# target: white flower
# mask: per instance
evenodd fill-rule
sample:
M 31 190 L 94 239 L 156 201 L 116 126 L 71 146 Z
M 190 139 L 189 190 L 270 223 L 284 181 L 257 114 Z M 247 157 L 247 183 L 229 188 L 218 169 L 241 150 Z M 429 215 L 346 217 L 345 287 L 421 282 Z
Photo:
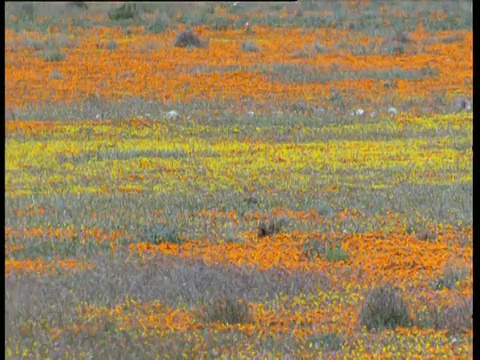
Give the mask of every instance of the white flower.
M 356 113 L 357 116 L 360 116 L 364 114 L 364 110 L 360 108 L 358 109 L 357 109 L 355 113 Z
M 173 110 L 166 113 L 165 118 L 170 119 L 175 118 L 179 115 L 177 111 Z

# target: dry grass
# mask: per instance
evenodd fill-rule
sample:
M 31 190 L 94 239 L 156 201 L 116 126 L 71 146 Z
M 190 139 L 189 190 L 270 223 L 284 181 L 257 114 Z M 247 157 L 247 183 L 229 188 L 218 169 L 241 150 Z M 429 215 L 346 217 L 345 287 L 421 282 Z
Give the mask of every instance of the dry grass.
M 7 358 L 136 358 L 251 358 L 365 357 L 464 358 L 472 357 L 472 156 L 472 49 L 470 3 L 401 2 L 388 4 L 302 1 L 298 3 L 135 3 L 6 3 L 5 110 L 6 123 L 5 188 L 5 353 Z

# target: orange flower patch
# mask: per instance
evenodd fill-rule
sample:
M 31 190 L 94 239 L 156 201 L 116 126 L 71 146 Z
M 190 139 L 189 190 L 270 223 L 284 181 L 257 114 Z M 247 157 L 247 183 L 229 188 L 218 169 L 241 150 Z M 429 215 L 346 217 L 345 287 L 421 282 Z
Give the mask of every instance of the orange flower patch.
M 345 331 L 347 335 L 353 336 L 357 320 L 358 307 L 348 306 L 340 303 L 338 304 L 331 304 L 318 307 L 315 309 L 301 310 L 295 311 L 283 309 L 268 310 L 261 304 L 254 305 L 254 318 L 256 326 L 272 332 L 276 332 L 286 334 L 290 333 L 296 337 L 303 338 L 318 333 L 314 325 L 315 324 L 324 331 L 334 332 Z
M 456 243 L 446 244 L 440 236 L 438 243 L 419 240 L 413 235 L 395 234 L 388 236 L 379 231 L 375 233 L 348 235 L 344 237 L 343 246 L 351 255 L 352 266 L 360 271 L 362 280 L 364 275 L 365 285 L 369 283 L 388 280 L 393 283 L 415 282 L 419 281 L 424 284 L 436 277 L 440 276 L 442 268 L 451 258 L 463 253 L 463 261 L 468 265 L 471 255 L 471 248 L 464 251 Z M 453 237 L 453 232 L 450 232 L 446 238 Z
M 58 130 L 58 122 L 52 121 L 28 121 L 16 120 L 14 121 L 6 121 L 6 125 L 5 127 L 6 133 L 12 133 L 16 132 L 21 133 L 25 135 L 37 135 L 43 133 L 49 132 L 53 132 Z
M 9 120 L 5 122 L 5 127 L 6 133 L 11 134 L 18 133 L 24 135 L 37 135 L 47 133 L 63 132 L 65 129 L 66 123 L 50 120 L 35 121 L 35 120 L 30 121 L 24 120 Z M 108 125 L 112 125 L 112 120 L 86 120 L 81 122 L 80 128 L 84 128 L 97 126 Z M 138 123 L 134 120 L 127 120 L 133 124 Z
M 282 82 L 270 79 L 268 75 L 258 69 L 258 64 L 263 64 L 267 67 L 278 64 L 317 66 L 320 62 L 325 69 L 335 65 L 340 72 L 387 70 L 395 67 L 402 70 L 417 70 L 428 66 L 438 72 L 441 76 L 426 76 L 413 80 L 398 80 L 397 87 L 393 91 L 398 98 L 419 97 L 430 97 L 433 91 L 450 93 L 454 91 L 469 93 L 472 87 L 465 81 L 472 77 L 472 32 L 458 31 L 448 32 L 449 36 L 458 36 L 459 40 L 452 43 L 427 43 L 430 35 L 420 28 L 411 34 L 412 42 L 400 58 L 389 55 L 352 55 L 348 49 L 382 42 L 382 38 L 366 37 L 350 31 L 330 29 L 318 29 L 306 33 L 296 29 L 255 27 L 255 39 L 260 43 L 261 51 L 254 53 L 241 51 L 242 41 L 249 41 L 251 36 L 243 30 L 214 31 L 206 27 L 198 27 L 194 30 L 203 37 L 211 39 L 206 49 L 186 49 L 173 47 L 173 41 L 176 32 L 170 31 L 156 35 L 145 33 L 142 28 L 134 28 L 128 36 L 122 32 L 112 28 L 77 29 L 71 36 L 79 42 L 76 49 L 62 49 L 66 54 L 66 60 L 59 63 L 46 62 L 31 49 L 22 47 L 22 40 L 12 31 L 6 31 L 6 44 L 16 41 L 18 46 L 6 46 L 6 107 L 23 107 L 28 104 L 44 102 L 66 102 L 79 101 L 93 95 L 109 101 L 135 96 L 173 101 L 189 101 L 195 99 L 218 101 L 227 100 L 240 100 L 246 96 L 260 103 L 307 101 L 320 98 L 325 94 L 329 94 L 331 85 L 341 93 L 374 101 L 386 93 L 382 83 L 376 79 L 337 79 L 308 83 Z M 310 48 L 317 39 L 333 50 L 328 53 L 316 54 L 302 58 L 291 56 L 300 49 Z M 117 42 L 118 48 L 114 51 L 105 50 L 103 43 L 112 39 Z M 62 74 L 62 78 L 52 81 L 50 75 L 54 69 Z M 160 49 L 144 48 L 147 43 L 162 44 Z M 38 34 L 32 33 L 28 36 L 43 38 Z M 221 71 L 222 67 L 233 67 L 228 71 Z
M 44 273 L 52 273 L 56 271 L 58 266 L 64 270 L 81 270 L 87 268 L 91 268 L 94 266 L 88 262 L 84 262 L 73 259 L 61 259 L 53 260 L 49 262 L 45 262 L 37 258 L 36 260 L 28 259 L 23 260 L 19 260 L 5 259 L 5 275 L 15 272 L 33 272 L 41 274 Z
M 129 249 L 138 253 L 152 254 L 159 253 L 201 259 L 210 264 L 228 264 L 254 266 L 264 271 L 273 267 L 292 270 L 314 271 L 328 274 L 332 281 L 338 280 L 343 282 L 354 281 L 366 285 L 386 281 L 405 284 L 419 283 L 425 285 L 434 278 L 439 277 L 445 264 L 460 254 L 462 262 L 468 264 L 471 257 L 471 248 L 462 249 L 459 244 L 444 241 L 458 236 L 452 231 L 446 231 L 444 235 L 439 235 L 438 243 L 419 240 L 413 235 L 398 234 L 388 235 L 382 232 L 359 234 L 336 234 L 336 238 L 341 238 L 341 245 L 348 255 L 347 260 L 331 262 L 322 257 L 307 258 L 302 245 L 306 237 L 315 238 L 322 243 L 327 241 L 322 234 L 306 234 L 302 233 L 280 234 L 274 236 L 259 238 L 253 232 L 245 234 L 249 240 L 246 244 L 234 243 L 212 243 L 208 241 L 191 241 L 180 245 L 165 243 L 158 245 L 147 243 L 132 244 Z
M 140 328 L 147 332 L 152 329 L 159 331 L 185 331 L 191 328 L 195 322 L 194 315 L 185 309 L 175 309 L 168 306 L 164 305 L 157 301 L 145 303 L 140 303 L 127 299 L 127 301 L 112 308 L 104 307 L 87 306 L 82 311 L 82 315 L 89 319 L 93 319 L 105 316 L 117 322 L 120 329 L 136 328 Z

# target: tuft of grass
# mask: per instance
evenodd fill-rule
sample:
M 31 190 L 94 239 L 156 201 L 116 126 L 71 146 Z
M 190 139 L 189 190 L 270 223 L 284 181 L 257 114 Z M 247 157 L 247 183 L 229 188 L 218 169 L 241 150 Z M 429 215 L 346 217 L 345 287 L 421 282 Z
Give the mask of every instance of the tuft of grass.
M 374 332 L 384 329 L 394 329 L 399 326 L 406 327 L 411 325 L 411 316 L 406 302 L 400 290 L 394 287 L 390 284 L 386 284 L 375 288 L 369 292 L 362 306 L 359 317 L 360 325 L 366 327 L 368 331 Z
M 242 50 L 245 51 L 252 52 L 256 52 L 260 51 L 260 50 L 259 46 L 256 43 L 252 42 L 246 41 L 242 43 Z
M 466 329 L 471 329 L 472 325 L 473 303 L 472 298 L 462 298 L 458 303 L 452 306 L 441 307 L 433 303 L 429 303 L 420 310 L 415 311 L 415 316 L 414 325 L 420 328 L 431 328 L 437 330 L 444 329 L 454 333 Z
M 218 31 L 224 31 L 228 29 L 230 25 L 230 23 L 228 19 L 227 18 L 218 16 L 217 18 L 216 16 L 213 22 L 213 28 Z
M 161 243 L 165 243 L 180 244 L 184 241 L 179 234 L 178 229 L 174 226 L 168 225 L 164 223 L 156 223 L 145 228 L 143 232 L 144 234 L 143 239 L 149 242 L 157 245 Z
M 291 105 L 290 108 L 290 109 L 292 112 L 304 114 L 308 112 L 309 108 L 309 107 L 305 102 L 301 101 L 302 102 L 297 102 Z
M 278 219 L 273 219 L 266 221 L 262 221 L 259 223 L 258 230 L 258 236 L 261 237 L 270 236 L 274 234 L 282 232 L 287 227 L 288 223 L 287 219 L 285 218 L 280 218 Z
M 62 75 L 59 71 L 55 70 L 52 70 L 51 74 L 50 75 L 50 79 L 55 80 L 60 80 L 64 77 Z
M 197 48 L 202 47 L 202 42 L 200 39 L 193 31 L 189 30 L 184 30 L 177 34 L 175 41 L 175 47 L 195 47 Z
M 411 42 L 411 40 L 407 33 L 403 31 L 397 31 L 393 34 L 391 34 L 384 39 L 384 44 L 391 43 L 399 43 L 406 44 Z
M 28 21 L 34 21 L 35 17 L 35 13 L 34 4 L 33 2 L 29 2 L 22 4 L 20 10 L 20 17 Z
M 328 245 L 327 242 L 318 240 L 318 239 L 309 238 L 304 243 L 303 241 L 302 248 L 303 252 L 305 255 L 309 260 L 313 260 L 318 257 L 323 256 L 327 253 L 328 249 Z
M 427 44 L 442 44 L 440 43 L 447 44 L 454 43 L 462 40 L 462 36 L 458 35 L 451 35 L 453 36 L 448 36 L 440 38 L 435 37 L 428 39 L 424 40 L 424 43 Z
M 390 42 L 384 45 L 383 49 L 387 54 L 394 55 L 401 55 L 405 53 L 406 52 L 406 48 L 405 44 L 401 42 L 393 41 L 394 42 Z
M 424 229 L 416 232 L 416 238 L 419 240 L 433 242 L 437 240 L 438 236 L 438 234 L 434 231 L 430 229 Z
M 345 261 L 348 259 L 349 255 L 342 247 L 338 246 L 339 247 L 333 247 L 328 249 L 326 253 L 326 259 L 329 261 Z
M 118 48 L 118 44 L 115 40 L 111 40 L 109 41 L 105 44 L 105 48 L 111 51 L 116 50 Z
M 460 111 L 467 111 L 472 109 L 471 104 L 471 102 L 467 99 L 463 97 L 458 97 L 454 99 L 454 107 L 455 111 L 459 112 Z
M 202 308 L 198 316 L 204 321 L 208 323 L 239 324 L 250 323 L 254 320 L 248 304 L 244 299 L 237 299 L 230 296 L 223 296 L 214 298 L 206 303 Z
M 329 49 L 328 47 L 316 42 L 314 45 L 314 48 L 317 53 L 326 53 L 330 50 Z
M 343 339 L 337 334 L 333 332 L 329 332 L 319 335 L 314 335 L 307 337 L 306 342 L 308 348 L 320 349 L 328 351 L 336 351 L 340 350 L 343 342 Z
M 456 266 L 452 264 L 446 264 L 443 268 L 443 273 L 442 277 L 431 283 L 432 288 L 435 290 L 441 290 L 447 288 L 450 290 L 454 289 L 457 282 L 462 280 L 467 277 L 470 273 L 470 269 L 467 267 L 462 267 Z
M 262 198 L 258 196 L 255 194 L 251 195 L 249 195 L 244 198 L 244 202 L 248 205 L 257 205 L 262 203 L 263 202 Z
M 134 19 L 138 14 L 135 3 L 131 4 L 129 3 L 125 3 L 117 9 L 111 10 L 113 11 L 108 12 L 108 15 L 111 20 L 117 21 L 119 20 Z
M 308 58 L 312 56 L 312 52 L 310 49 L 302 48 L 304 49 L 299 49 L 295 50 L 293 54 L 292 54 L 289 56 L 293 59 L 299 59 Z
M 321 240 L 313 238 L 310 238 L 303 242 L 302 247 L 303 252 L 307 259 L 313 260 L 319 257 L 326 258 L 327 261 L 344 261 L 348 259 L 349 255 L 338 243 L 338 239 L 332 239 L 329 235 L 325 240 Z
M 22 36 L 22 40 L 17 43 L 14 43 L 14 46 L 23 46 L 32 49 L 36 51 L 47 50 L 52 50 L 68 48 L 74 48 L 78 46 L 78 44 L 76 41 L 72 41 L 67 35 L 63 34 L 55 34 L 49 37 L 45 40 L 39 40 L 31 37 L 31 36 L 24 34 Z
M 167 30 L 170 24 L 170 19 L 166 12 L 162 12 L 161 14 L 157 15 L 154 21 L 149 25 L 148 30 L 151 33 L 157 34 L 162 33 Z
M 67 7 L 72 8 L 86 10 L 88 9 L 88 5 L 83 1 L 71 1 L 66 4 Z
M 47 50 L 44 54 L 43 59 L 48 62 L 58 62 L 63 60 L 66 58 L 66 54 L 63 52 L 59 50 Z

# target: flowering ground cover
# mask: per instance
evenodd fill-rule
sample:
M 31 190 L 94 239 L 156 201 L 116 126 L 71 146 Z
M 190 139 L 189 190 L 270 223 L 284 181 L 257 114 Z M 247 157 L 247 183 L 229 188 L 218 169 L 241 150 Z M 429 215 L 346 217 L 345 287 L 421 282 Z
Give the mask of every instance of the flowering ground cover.
M 190 5 L 101 3 L 7 4 L 5 18 L 5 115 L 6 119 L 5 216 L 5 354 L 7 358 L 257 358 L 467 358 L 472 356 L 472 150 L 472 23 L 471 2 L 449 3 L 356 1 L 352 2 L 272 4 L 223 3 Z

